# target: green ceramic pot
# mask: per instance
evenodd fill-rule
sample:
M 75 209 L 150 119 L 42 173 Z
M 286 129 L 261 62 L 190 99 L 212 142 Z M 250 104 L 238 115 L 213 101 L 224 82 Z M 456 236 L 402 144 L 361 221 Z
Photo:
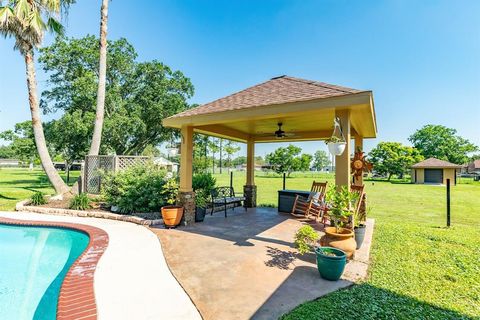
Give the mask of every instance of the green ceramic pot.
M 331 247 L 320 247 L 315 249 L 317 260 L 317 265 L 320 275 L 324 279 L 334 281 L 339 280 L 344 270 L 346 263 L 347 256 L 345 252 L 339 249 Z

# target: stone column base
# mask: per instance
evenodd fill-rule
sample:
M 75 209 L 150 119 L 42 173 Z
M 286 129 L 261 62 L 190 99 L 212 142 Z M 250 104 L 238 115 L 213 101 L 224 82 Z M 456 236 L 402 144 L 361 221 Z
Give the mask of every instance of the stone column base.
M 195 192 L 185 192 L 179 191 L 178 196 L 178 204 L 184 207 L 184 212 L 182 220 L 182 223 L 185 225 L 193 224 L 195 221 L 195 213 L 196 209 L 195 200 Z
M 255 185 L 245 185 L 243 188 L 245 200 L 245 206 L 248 208 L 252 208 L 257 206 L 257 186 Z

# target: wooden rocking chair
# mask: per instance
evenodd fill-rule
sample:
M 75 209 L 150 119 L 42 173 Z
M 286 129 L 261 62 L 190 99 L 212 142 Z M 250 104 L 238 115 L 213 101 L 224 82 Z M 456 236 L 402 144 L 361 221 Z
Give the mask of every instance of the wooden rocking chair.
M 296 217 L 303 218 L 307 218 L 311 215 L 315 216 L 316 218 L 321 216 L 324 209 L 322 208 L 324 207 L 323 203 L 326 191 L 327 186 L 327 182 L 317 182 L 313 181 L 309 197 L 307 198 L 297 195 L 295 199 L 291 214 Z

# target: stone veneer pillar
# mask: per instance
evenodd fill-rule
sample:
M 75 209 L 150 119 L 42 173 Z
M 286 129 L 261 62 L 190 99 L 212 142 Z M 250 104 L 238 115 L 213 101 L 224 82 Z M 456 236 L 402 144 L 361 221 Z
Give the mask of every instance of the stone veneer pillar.
M 185 225 L 193 224 L 195 221 L 195 213 L 196 209 L 195 200 L 195 192 L 192 191 L 188 192 L 184 192 L 180 191 L 178 194 L 178 204 L 184 207 L 184 212 L 182 220 L 182 223 Z
M 243 190 L 244 190 L 245 202 L 245 206 L 248 208 L 252 208 L 257 206 L 256 202 L 257 200 L 257 186 L 255 185 L 244 185 Z

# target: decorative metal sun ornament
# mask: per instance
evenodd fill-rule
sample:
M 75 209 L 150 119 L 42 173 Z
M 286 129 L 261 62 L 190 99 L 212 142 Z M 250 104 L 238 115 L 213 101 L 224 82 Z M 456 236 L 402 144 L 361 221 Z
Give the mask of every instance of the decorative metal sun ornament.
M 363 176 L 361 175 L 365 172 L 371 172 L 373 168 L 373 165 L 369 162 L 366 159 L 364 152 L 359 149 L 357 149 L 351 162 L 351 165 L 352 175 L 356 177 Z

